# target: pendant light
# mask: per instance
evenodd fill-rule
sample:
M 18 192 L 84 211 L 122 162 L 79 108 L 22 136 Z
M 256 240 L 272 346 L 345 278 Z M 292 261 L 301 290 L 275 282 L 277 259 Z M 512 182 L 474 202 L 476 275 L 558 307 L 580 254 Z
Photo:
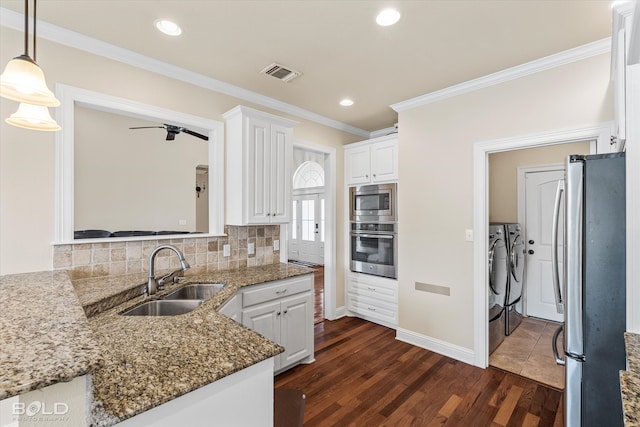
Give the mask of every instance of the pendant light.
M 24 128 L 39 130 L 59 130 L 60 128 L 49 114 L 47 107 L 54 107 L 60 105 L 60 103 L 46 85 L 44 74 L 35 61 L 36 55 L 36 0 L 34 0 L 34 9 L 33 20 L 34 24 L 33 45 L 33 59 L 29 56 L 28 29 L 29 16 L 28 11 L 29 0 L 25 0 L 25 20 L 24 43 L 24 53 L 10 60 L 0 78 L 0 96 L 21 103 L 16 113 L 6 120 L 7 123 Z

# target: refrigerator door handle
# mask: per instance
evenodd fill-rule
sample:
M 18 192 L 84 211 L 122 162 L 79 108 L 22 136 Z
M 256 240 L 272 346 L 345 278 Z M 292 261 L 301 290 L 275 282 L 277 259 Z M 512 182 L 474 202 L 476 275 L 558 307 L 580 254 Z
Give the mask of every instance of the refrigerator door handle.
M 560 356 L 558 349 L 557 341 L 559 336 L 562 332 L 564 328 L 564 325 L 560 325 L 556 330 L 553 335 L 552 342 L 552 347 L 555 360 L 558 365 L 565 365 L 565 359 Z
M 564 180 L 560 180 L 559 179 L 555 198 L 553 219 L 552 226 L 552 272 L 556 309 L 559 314 L 563 314 L 564 310 L 564 305 L 562 297 L 559 275 L 558 247 L 559 223 L 559 218 L 562 205 L 561 203 L 564 190 Z

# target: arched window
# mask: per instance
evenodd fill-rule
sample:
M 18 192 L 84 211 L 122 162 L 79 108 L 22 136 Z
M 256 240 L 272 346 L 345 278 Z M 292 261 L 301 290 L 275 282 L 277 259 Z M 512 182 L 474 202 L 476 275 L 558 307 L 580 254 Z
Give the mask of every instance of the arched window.
M 320 187 L 324 187 L 324 171 L 321 165 L 313 161 L 306 161 L 299 166 L 294 175 L 293 182 L 293 189 L 298 189 Z

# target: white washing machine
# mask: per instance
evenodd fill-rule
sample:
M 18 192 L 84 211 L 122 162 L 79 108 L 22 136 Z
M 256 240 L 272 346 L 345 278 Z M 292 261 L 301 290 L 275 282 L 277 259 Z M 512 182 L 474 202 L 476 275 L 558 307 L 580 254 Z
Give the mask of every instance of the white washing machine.
M 505 227 L 508 255 L 508 288 L 505 307 L 505 335 L 511 334 L 520 323 L 522 318 L 520 306 L 522 307 L 521 301 L 522 297 L 523 289 L 525 266 L 525 243 L 520 224 L 514 223 L 506 223 Z
M 488 254 L 489 284 L 489 355 L 501 344 L 505 337 L 505 304 L 507 295 L 509 274 L 507 269 L 508 245 L 506 237 L 504 224 L 489 223 L 489 250 Z

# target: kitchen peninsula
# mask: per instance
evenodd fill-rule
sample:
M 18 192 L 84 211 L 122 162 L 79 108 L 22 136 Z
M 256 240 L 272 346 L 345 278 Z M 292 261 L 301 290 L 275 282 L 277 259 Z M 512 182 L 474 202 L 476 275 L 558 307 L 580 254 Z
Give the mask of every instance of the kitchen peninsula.
M 286 264 L 274 264 L 187 276 L 178 284 L 167 287 L 158 298 L 188 283 L 225 283 L 224 288 L 193 311 L 179 316 L 154 317 L 150 316 L 123 316 L 119 313 L 150 299 L 139 294 L 146 279 L 145 274 L 83 278 L 72 282 L 65 271 L 19 274 L 0 277 L 0 345 L 3 349 L 0 362 L 0 399 L 18 395 L 50 385 L 87 375 L 89 385 L 86 398 L 92 409 L 83 425 L 112 425 L 124 420 L 126 425 L 136 425 L 136 414 L 145 417 L 144 423 L 152 421 L 149 416 L 166 404 L 198 394 L 202 399 L 203 391 L 267 362 L 268 372 L 267 396 L 261 396 L 268 405 L 264 408 L 271 416 L 273 384 L 273 358 L 284 351 L 283 347 L 250 330 L 217 311 L 245 287 L 312 274 L 308 268 Z

